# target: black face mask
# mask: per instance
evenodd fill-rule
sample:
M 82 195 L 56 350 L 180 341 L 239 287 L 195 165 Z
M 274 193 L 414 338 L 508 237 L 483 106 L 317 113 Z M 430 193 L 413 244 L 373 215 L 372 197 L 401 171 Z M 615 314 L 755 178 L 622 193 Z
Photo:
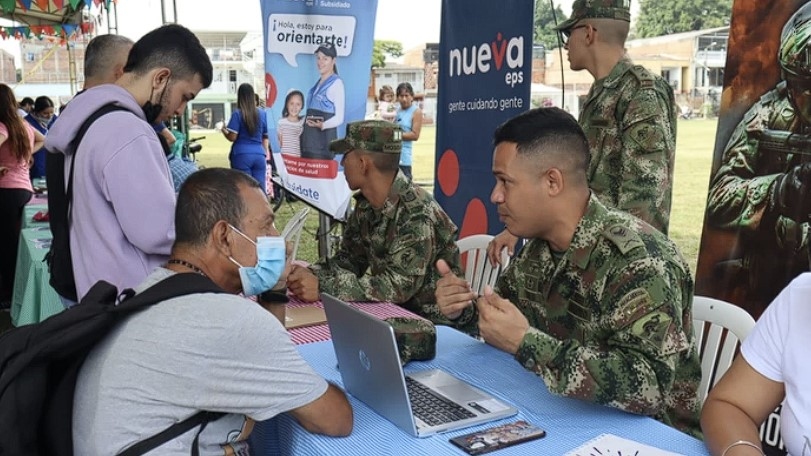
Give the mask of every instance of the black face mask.
M 163 106 L 162 102 L 169 84 L 167 80 L 167 83 L 162 92 L 160 96 L 158 104 L 153 104 L 151 100 L 151 94 L 149 99 L 142 107 L 143 112 L 146 120 L 150 125 L 154 124 L 163 110 Z

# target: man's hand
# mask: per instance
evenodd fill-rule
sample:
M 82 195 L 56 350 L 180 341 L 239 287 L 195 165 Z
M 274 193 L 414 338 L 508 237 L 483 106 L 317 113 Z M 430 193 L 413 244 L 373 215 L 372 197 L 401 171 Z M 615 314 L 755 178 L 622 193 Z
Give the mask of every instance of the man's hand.
M 462 278 L 456 277 L 448 265 L 444 260 L 440 259 L 436 264 L 437 271 L 442 276 L 437 283 L 435 294 L 436 301 L 439 309 L 444 316 L 452 320 L 458 319 L 463 310 L 470 305 L 477 296 L 471 289 L 470 284 Z
M 518 309 L 514 304 L 496 294 L 490 286 L 486 286 L 483 296 L 477 300 L 477 307 L 479 315 L 479 328 L 480 334 L 487 343 L 508 353 L 512 354 L 516 353 L 525 334 L 529 328 L 528 320 Z
M 501 253 L 504 248 L 507 248 L 508 256 L 512 257 L 514 254 L 514 248 L 518 241 L 518 237 L 514 236 L 505 229 L 491 240 L 487 247 L 487 254 L 491 265 L 495 267 L 497 264 L 501 264 Z
M 293 265 L 292 270 L 288 276 L 287 281 L 288 290 L 294 294 L 299 299 L 308 302 L 318 301 L 320 297 L 319 294 L 318 279 L 308 268 L 297 265 Z

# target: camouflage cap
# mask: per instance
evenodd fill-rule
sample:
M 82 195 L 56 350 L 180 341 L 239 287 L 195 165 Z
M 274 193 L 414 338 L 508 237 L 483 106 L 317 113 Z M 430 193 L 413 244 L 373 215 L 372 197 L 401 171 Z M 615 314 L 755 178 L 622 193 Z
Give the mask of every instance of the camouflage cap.
M 396 340 L 401 361 L 403 365 L 412 360 L 429 360 L 434 358 L 436 354 L 436 342 L 437 338 L 435 325 L 427 320 L 419 318 L 397 317 L 392 317 L 384 320 L 390 324 L 394 329 Z
M 330 144 L 329 151 L 338 152 L 346 152 L 355 149 L 359 149 L 372 152 L 377 152 L 395 154 L 400 154 L 402 147 L 402 131 L 399 125 L 394 123 L 381 120 L 365 120 L 361 121 L 348 123 L 346 129 L 346 137 L 341 139 L 333 140 Z
M 630 22 L 630 0 L 575 0 L 572 6 L 572 13 L 570 18 L 557 26 L 555 30 L 562 31 L 567 30 L 575 26 L 580 20 L 590 18 L 602 18 L 620 20 Z

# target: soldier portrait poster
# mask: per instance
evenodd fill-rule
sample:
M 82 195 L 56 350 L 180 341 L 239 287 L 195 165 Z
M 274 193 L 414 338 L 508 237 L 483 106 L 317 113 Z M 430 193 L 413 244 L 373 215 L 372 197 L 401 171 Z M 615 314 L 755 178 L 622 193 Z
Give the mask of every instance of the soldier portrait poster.
M 489 196 L 495 182 L 492 172 L 492 138 L 495 128 L 508 119 L 530 108 L 531 56 L 533 33 L 533 2 L 522 0 L 442 0 L 438 74 L 435 198 L 459 228 L 459 238 L 473 234 L 501 232 L 503 225 L 499 221 L 495 206 L 490 203 Z
M 711 171 L 704 225 L 698 259 L 695 294 L 710 296 L 737 304 L 757 319 L 779 292 L 799 274 L 809 270 L 809 225 L 811 210 L 811 98 L 803 93 L 811 88 L 811 3 L 803 1 L 758 2 L 735 0 L 732 12 L 725 77 Z M 785 454 L 779 436 L 779 415 L 773 413 L 766 422 L 761 436 L 767 455 Z
M 270 145 L 280 184 L 297 197 L 339 220 L 344 219 L 351 195 L 340 163 L 342 155 L 333 156 L 328 150 L 329 140 L 344 137 L 346 123 L 364 119 L 369 84 L 377 0 L 261 0 L 265 56 L 266 111 Z

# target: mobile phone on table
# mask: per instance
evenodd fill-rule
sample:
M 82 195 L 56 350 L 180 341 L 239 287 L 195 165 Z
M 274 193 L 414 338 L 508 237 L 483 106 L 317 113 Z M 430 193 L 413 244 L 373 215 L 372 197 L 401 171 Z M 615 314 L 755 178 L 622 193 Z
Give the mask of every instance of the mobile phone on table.
M 546 437 L 546 431 L 534 425 L 522 420 L 489 428 L 449 439 L 449 441 L 470 455 L 477 455 L 491 452 L 506 447 L 541 438 Z

